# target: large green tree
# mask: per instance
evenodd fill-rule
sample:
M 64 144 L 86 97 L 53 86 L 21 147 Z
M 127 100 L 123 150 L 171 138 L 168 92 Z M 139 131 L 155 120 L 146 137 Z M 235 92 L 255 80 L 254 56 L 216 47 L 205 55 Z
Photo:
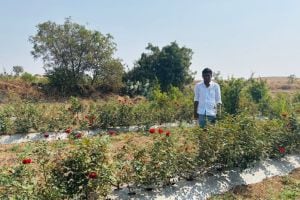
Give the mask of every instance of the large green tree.
M 106 71 L 110 71 L 110 75 L 117 77 L 122 77 L 123 73 L 123 67 L 121 63 L 118 59 L 113 58 L 114 53 L 116 50 L 116 46 L 111 35 L 104 35 L 97 31 L 89 30 L 84 26 L 72 22 L 70 18 L 67 18 L 63 24 L 59 24 L 49 21 L 37 25 L 37 32 L 35 36 L 31 36 L 29 40 L 33 45 L 32 55 L 36 58 L 42 58 L 44 64 L 44 68 L 51 84 L 57 88 L 60 92 L 69 93 L 74 93 L 83 85 L 88 85 L 96 88 L 103 86 L 100 84 L 111 85 L 114 90 L 116 85 L 121 85 L 121 79 L 116 79 L 115 82 L 106 83 L 108 72 Z
M 193 53 L 191 49 L 184 47 L 180 47 L 176 42 L 172 42 L 171 44 L 166 46 L 161 49 L 158 47 L 150 44 L 145 48 L 150 52 L 146 53 L 142 53 L 141 57 L 136 63 L 133 69 L 129 71 L 126 75 L 125 79 L 132 81 L 139 81 L 146 82 L 146 80 L 150 80 L 150 83 L 154 83 L 158 81 L 160 85 L 162 91 L 167 91 L 172 85 L 181 89 L 187 84 L 191 83 L 193 79 L 193 74 L 190 70 L 191 61 Z

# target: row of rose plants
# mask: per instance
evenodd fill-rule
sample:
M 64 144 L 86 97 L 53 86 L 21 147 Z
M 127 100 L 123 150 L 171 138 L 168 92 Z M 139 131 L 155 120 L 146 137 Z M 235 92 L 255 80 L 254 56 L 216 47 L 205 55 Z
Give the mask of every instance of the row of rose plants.
M 193 93 L 190 87 L 183 92 L 173 86 L 168 92 L 162 92 L 158 89 L 154 89 L 148 99 L 141 98 L 141 100 L 136 102 L 129 98 L 123 98 L 123 100 L 116 98 L 110 98 L 106 102 L 100 101 L 85 101 L 71 96 L 68 102 L 62 103 L 45 103 L 15 102 L 0 105 L 0 134 L 7 134 L 50 131 L 61 131 L 68 127 L 75 127 L 79 129 L 97 128 L 106 129 L 111 127 L 137 125 L 149 127 L 155 124 L 160 124 L 166 122 L 191 122 L 193 115 Z M 288 112 L 295 112 L 300 113 L 299 106 L 299 102 L 296 94 L 293 98 L 283 94 L 278 94 L 273 97 L 268 94 L 267 88 L 263 82 L 258 82 L 247 87 L 246 81 L 232 79 L 226 82 L 227 85 L 222 82 L 223 86 L 222 95 L 224 107 L 223 111 L 234 114 L 247 111 L 251 115 L 260 115 L 270 118 L 281 118 L 281 113 Z M 257 87 L 262 89 L 257 91 Z
M 15 166 L 1 167 L 0 184 L 0 199 L 107 199 L 113 188 L 119 189 L 127 186 L 130 194 L 134 194 L 137 187 L 142 188 L 148 191 L 158 187 L 175 184 L 174 179 L 183 178 L 187 180 L 192 180 L 204 172 L 216 169 L 221 170 L 234 167 L 245 168 L 257 161 L 269 157 L 278 157 L 300 150 L 300 138 L 298 125 L 293 116 L 283 113 L 281 119 L 265 120 L 257 119 L 248 115 L 227 116 L 215 125 L 210 125 L 203 129 L 197 128 L 179 128 L 170 130 L 162 127 L 158 128 L 151 128 L 146 132 L 121 134 L 112 129 L 105 135 L 101 135 L 90 138 L 71 128 L 65 130 L 69 135 L 69 140 L 64 141 L 48 142 L 45 134 L 45 141 L 37 142 L 32 151 L 19 155 L 19 163 Z
M 40 103 L 18 102 L 0 106 L 0 134 L 7 134 L 52 131 L 61 131 L 68 127 L 75 127 L 79 129 L 85 128 L 90 128 L 94 129 L 99 128 L 105 129 L 110 127 L 135 125 L 142 126 L 146 125 L 148 128 L 152 125 L 166 122 L 185 121 L 191 121 L 192 117 L 192 102 L 191 93 L 188 97 L 175 88 L 170 93 L 163 93 L 159 91 L 153 93 L 151 100 L 143 100 L 133 103 L 131 99 L 123 101 L 116 99 L 112 99 L 106 102 L 94 102 L 84 103 L 75 97 L 71 97 L 69 101 L 65 103 Z

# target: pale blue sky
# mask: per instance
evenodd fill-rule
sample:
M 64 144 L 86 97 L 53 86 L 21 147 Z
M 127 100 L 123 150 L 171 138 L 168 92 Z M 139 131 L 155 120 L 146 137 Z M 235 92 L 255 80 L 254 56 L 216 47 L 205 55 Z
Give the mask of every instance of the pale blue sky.
M 27 72 L 42 74 L 44 71 L 40 60 L 35 61 L 30 54 L 33 45 L 28 42 L 28 37 L 36 33 L 36 25 L 49 20 L 58 23 L 63 23 L 65 18 L 71 16 L 74 22 L 85 25 L 90 29 L 97 30 L 104 34 L 109 33 L 113 36 L 118 49 L 115 55 L 131 68 L 133 64 L 140 56 L 149 42 L 160 47 L 167 45 L 171 42 L 176 40 L 179 45 L 191 48 L 194 52 L 191 69 L 198 72 L 196 78 L 200 78 L 201 70 L 206 66 L 218 71 L 225 77 L 232 75 L 236 77 L 249 77 L 252 72 L 257 76 L 286 76 L 293 74 L 300 78 L 300 0 L 150 0 L 87 0 L 83 1 L 75 0 L 0 0 L 0 72 L 5 68 L 7 72 L 11 72 L 11 67 L 15 65 L 22 65 Z

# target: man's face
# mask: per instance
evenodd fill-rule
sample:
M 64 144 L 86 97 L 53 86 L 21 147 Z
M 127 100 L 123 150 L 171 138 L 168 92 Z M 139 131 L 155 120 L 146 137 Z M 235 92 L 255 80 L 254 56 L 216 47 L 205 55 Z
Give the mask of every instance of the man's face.
M 205 83 L 210 83 L 212 76 L 210 73 L 204 73 L 202 76 Z

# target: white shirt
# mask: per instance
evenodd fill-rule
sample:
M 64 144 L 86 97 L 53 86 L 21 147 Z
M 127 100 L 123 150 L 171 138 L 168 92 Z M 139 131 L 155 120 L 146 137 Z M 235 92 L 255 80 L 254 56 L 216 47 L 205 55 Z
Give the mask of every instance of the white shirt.
M 197 112 L 198 114 L 212 116 L 216 116 L 217 106 L 217 104 L 222 103 L 221 101 L 221 97 L 220 86 L 216 83 L 212 81 L 211 80 L 209 88 L 208 86 L 207 88 L 203 81 L 201 82 L 196 84 L 194 90 L 194 101 L 198 101 L 198 105 Z

